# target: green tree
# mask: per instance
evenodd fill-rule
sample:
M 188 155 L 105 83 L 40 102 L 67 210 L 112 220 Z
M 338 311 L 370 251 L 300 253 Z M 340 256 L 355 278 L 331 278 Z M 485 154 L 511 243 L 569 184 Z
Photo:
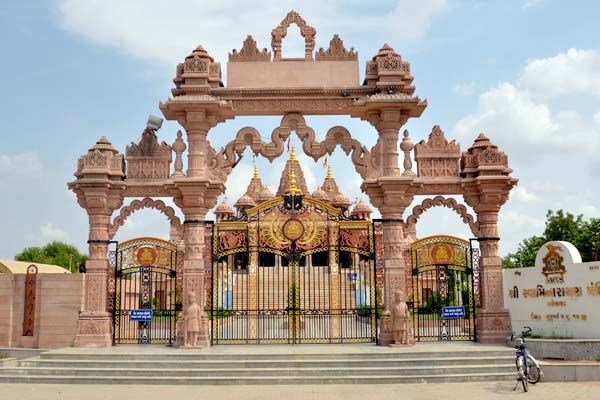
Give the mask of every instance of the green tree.
M 566 241 L 572 243 L 579 251 L 582 257 L 582 262 L 594 261 L 597 247 L 600 243 L 599 239 L 600 231 L 600 218 L 592 218 L 589 220 L 584 220 L 582 215 L 575 216 L 570 213 L 566 213 L 562 210 L 554 211 L 548 209 L 545 230 L 541 236 L 534 236 L 524 239 L 519 245 L 518 250 L 514 253 L 509 253 L 503 260 L 503 268 L 528 267 L 534 266 L 536 254 L 543 244 L 549 241 Z
M 26 248 L 15 256 L 15 260 L 57 265 L 69 269 L 70 267 L 72 272 L 85 272 L 85 263 L 87 259 L 87 255 L 82 255 L 76 247 L 62 242 L 54 241 L 42 247 L 30 247 Z

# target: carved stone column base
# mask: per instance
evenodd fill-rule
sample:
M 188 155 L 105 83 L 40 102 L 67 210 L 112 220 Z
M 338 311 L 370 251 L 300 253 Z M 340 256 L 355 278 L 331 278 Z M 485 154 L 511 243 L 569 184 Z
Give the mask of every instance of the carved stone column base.
M 391 312 L 387 310 L 383 312 L 380 323 L 381 325 L 379 335 L 378 345 L 385 346 L 389 345 L 394 343 L 393 332 L 391 329 Z
M 482 343 L 488 343 L 505 344 L 510 336 L 511 332 L 511 327 L 509 314 L 507 310 L 497 311 L 480 310 L 476 320 L 476 330 L 477 342 Z
M 112 316 L 108 313 L 91 313 L 81 312 L 79 316 L 78 325 L 78 333 L 75 338 L 73 345 L 75 347 L 105 347 L 112 346 Z
M 184 318 L 180 318 L 176 323 L 176 332 L 175 336 L 174 347 L 183 347 L 184 343 L 184 337 L 185 327 Z

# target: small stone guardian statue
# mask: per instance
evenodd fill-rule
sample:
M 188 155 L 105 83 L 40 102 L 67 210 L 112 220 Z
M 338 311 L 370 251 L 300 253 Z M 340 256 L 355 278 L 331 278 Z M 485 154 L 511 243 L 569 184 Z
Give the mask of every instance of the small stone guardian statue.
M 409 339 L 410 325 L 409 327 L 410 320 L 410 316 L 408 307 L 406 303 L 404 294 L 400 289 L 394 292 L 393 302 L 391 309 L 391 319 L 394 343 L 396 345 L 406 345 L 411 344 Z
M 191 290 L 188 294 L 188 303 L 184 313 L 185 330 L 184 347 L 198 347 L 198 338 L 200 331 L 200 323 L 202 310 L 197 301 L 195 292 Z

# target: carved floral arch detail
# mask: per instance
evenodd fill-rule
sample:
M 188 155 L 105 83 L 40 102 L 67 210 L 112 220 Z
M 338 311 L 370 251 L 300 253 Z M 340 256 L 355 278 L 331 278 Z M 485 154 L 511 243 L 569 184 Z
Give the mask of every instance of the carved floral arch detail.
M 414 207 L 410 216 L 406 220 L 405 227 L 415 226 L 422 214 L 430 208 L 442 206 L 453 210 L 459 215 L 464 223 L 468 224 L 473 234 L 478 237 L 480 233 L 480 227 L 474 216 L 470 214 L 465 205 L 459 204 L 454 198 L 446 198 L 442 196 L 437 196 L 432 199 L 430 198 L 425 199 L 421 204 Z
M 141 200 L 134 200 L 128 205 L 120 209 L 119 215 L 115 217 L 113 221 L 108 227 L 109 238 L 112 239 L 120 227 L 123 226 L 128 217 L 136 211 L 146 208 L 156 209 L 167 217 L 171 226 L 175 228 L 178 233 L 183 234 L 183 226 L 180 219 L 175 215 L 175 211 L 172 207 L 168 206 L 161 200 L 157 200 L 147 197 Z
M 341 126 L 334 126 L 328 130 L 323 141 L 317 142 L 314 130 L 306 124 L 304 117 L 297 113 L 289 113 L 283 117 L 279 126 L 271 132 L 271 142 L 267 143 L 263 141 L 260 132 L 252 127 L 245 127 L 239 130 L 234 139 L 218 152 L 213 152 L 209 166 L 211 177 L 215 179 L 226 180 L 236 162 L 245 149 L 249 147 L 255 155 L 262 155 L 271 162 L 284 153 L 285 143 L 293 130 L 302 142 L 302 148 L 305 154 L 317 161 L 326 155 L 331 155 L 338 144 L 344 152 L 349 155 L 357 173 L 364 179 L 376 175 L 379 167 L 378 160 L 361 142 L 354 138 L 346 128 Z

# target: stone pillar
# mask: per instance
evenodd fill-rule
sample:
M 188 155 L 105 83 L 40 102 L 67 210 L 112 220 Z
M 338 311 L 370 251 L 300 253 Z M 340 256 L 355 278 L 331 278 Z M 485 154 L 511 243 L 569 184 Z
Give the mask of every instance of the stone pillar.
M 194 291 L 198 297 L 197 302 L 203 311 L 206 305 L 206 296 L 204 258 L 205 242 L 205 217 L 207 209 L 200 207 L 184 207 L 182 210 L 185 216 L 184 231 L 185 253 L 183 267 L 183 309 L 185 310 L 188 302 L 187 293 Z M 208 319 L 206 313 L 202 311 L 200 323 L 200 332 L 198 336 L 198 347 L 205 347 L 210 345 L 208 330 Z M 183 328 L 185 330 L 185 320 Z
M 185 127 L 188 141 L 188 167 L 186 176 L 189 178 L 204 177 L 206 174 L 206 168 L 209 151 L 209 144 L 207 138 L 208 131 L 219 122 L 219 117 L 212 114 L 207 114 L 205 110 L 187 111 L 185 115 L 185 119 L 182 118 L 178 121 Z
M 382 231 L 383 229 L 384 261 L 384 298 L 385 312 L 388 313 L 393 302 L 393 292 L 399 289 L 406 293 L 406 268 L 402 254 L 403 236 L 403 224 L 398 214 L 388 214 L 383 217 Z M 388 323 L 381 327 L 379 344 L 384 345 L 393 343 L 393 333 Z
M 83 309 L 79 314 L 78 331 L 73 346 L 112 346 L 112 316 L 107 309 L 108 277 L 109 273 L 107 256 L 109 240 L 108 228 L 112 212 L 122 204 L 123 199 L 120 195 L 112 196 L 103 188 L 93 191 L 86 191 L 84 200 L 80 198 L 80 202 L 85 202 L 89 220 L 89 256 L 86 262 L 86 268 L 83 305 Z
M 504 308 L 503 297 L 502 266 L 502 261 L 498 250 L 498 210 L 482 211 L 477 213 L 480 226 L 480 275 L 479 273 L 481 307 L 477 315 L 476 328 L 477 341 L 484 343 L 505 343 L 510 333 L 510 319 L 508 310 Z
M 380 155 L 380 171 L 382 176 L 396 176 L 400 175 L 399 162 L 399 157 L 398 144 L 400 128 L 406 123 L 408 117 L 402 114 L 401 110 L 393 109 L 391 110 L 382 110 L 369 116 L 370 122 L 377 130 L 379 134 L 379 138 L 378 142 Z

